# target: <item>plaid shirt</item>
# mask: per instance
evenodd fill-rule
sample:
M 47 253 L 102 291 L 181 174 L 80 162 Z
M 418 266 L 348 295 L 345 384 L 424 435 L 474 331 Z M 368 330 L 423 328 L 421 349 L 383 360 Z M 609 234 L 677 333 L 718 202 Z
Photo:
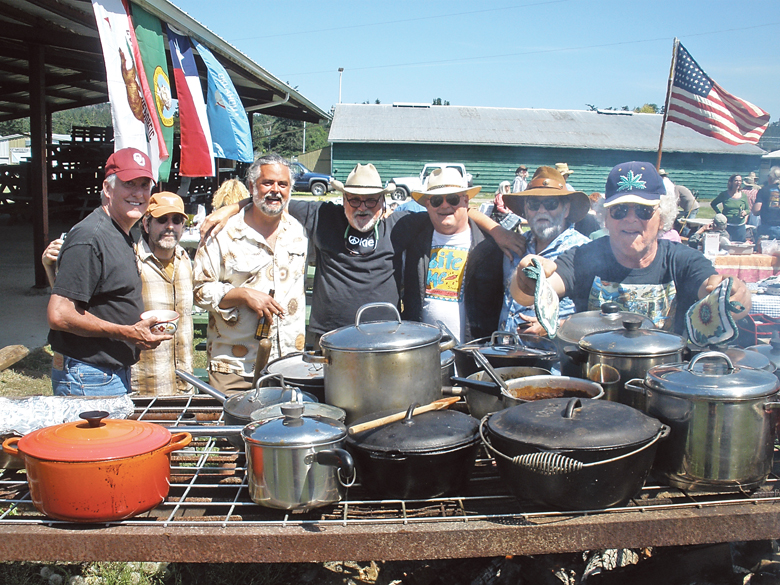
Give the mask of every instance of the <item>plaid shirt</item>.
M 237 374 L 246 377 L 252 377 L 259 343 L 254 337 L 258 324 L 258 314 L 244 305 L 223 309 L 218 306 L 226 294 L 234 288 L 249 288 L 266 293 L 274 289 L 274 299 L 285 308 L 286 315 L 282 320 L 275 319 L 269 332 L 273 343 L 269 360 L 294 352 L 303 350 L 305 338 L 305 284 L 307 240 L 303 227 L 285 211 L 282 215 L 274 251 L 269 247 L 262 235 L 246 224 L 244 211 L 230 218 L 224 229 L 198 249 L 194 262 L 195 301 L 197 305 L 209 311 L 208 337 L 209 369 L 215 372 Z
M 162 342 L 156 349 L 140 351 L 140 360 L 131 368 L 131 387 L 142 394 L 163 395 L 170 395 L 188 391 L 188 384 L 176 378 L 174 368 L 192 373 L 193 347 L 193 328 L 192 315 L 193 295 L 191 262 L 186 252 L 179 246 L 175 248 L 173 281 L 169 278 L 161 263 L 152 253 L 147 243 L 141 238 L 136 245 L 136 252 L 142 283 L 144 310 L 161 309 L 178 311 L 180 317 L 174 339 Z

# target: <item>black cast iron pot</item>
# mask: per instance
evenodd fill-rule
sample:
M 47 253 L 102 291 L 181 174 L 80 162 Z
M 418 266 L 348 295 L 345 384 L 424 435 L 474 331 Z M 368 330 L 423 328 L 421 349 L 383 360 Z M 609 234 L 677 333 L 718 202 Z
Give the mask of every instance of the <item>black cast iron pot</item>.
M 346 448 L 355 461 L 359 481 L 367 489 L 376 495 L 385 499 L 427 499 L 458 492 L 467 482 L 475 462 L 480 442 L 477 420 L 461 412 L 445 410 L 427 412 L 411 417 L 415 404 L 409 408 L 404 420 L 347 436 Z M 394 413 L 382 412 L 359 419 L 355 424 L 366 422 Z
M 560 510 L 591 510 L 623 505 L 641 489 L 653 464 L 658 440 L 668 435 L 669 428 L 658 421 L 626 405 L 604 401 L 573 399 L 552 399 L 522 404 L 485 417 L 480 424 L 480 434 L 495 458 L 500 475 L 518 499 L 531 501 Z
M 558 350 L 553 342 L 547 338 L 535 335 L 517 334 L 506 332 L 494 332 L 491 337 L 480 338 L 462 345 L 457 346 L 452 349 L 455 355 L 455 366 L 459 377 L 467 377 L 479 370 L 471 352 L 476 350 L 486 357 L 494 368 L 503 367 L 533 367 L 551 370 L 559 360 Z

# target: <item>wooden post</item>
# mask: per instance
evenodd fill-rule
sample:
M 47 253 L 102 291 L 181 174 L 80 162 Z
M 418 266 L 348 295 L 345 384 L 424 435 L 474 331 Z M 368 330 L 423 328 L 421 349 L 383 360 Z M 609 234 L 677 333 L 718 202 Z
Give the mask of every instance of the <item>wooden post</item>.
M 47 277 L 41 261 L 41 257 L 49 238 L 48 213 L 47 162 L 45 86 L 45 49 L 43 45 L 31 44 L 29 48 L 29 75 L 31 151 L 30 192 L 32 199 L 33 223 L 33 259 L 35 270 L 35 288 L 43 288 L 47 287 Z
M 671 90 L 673 83 L 676 65 L 677 49 L 680 41 L 675 37 L 673 45 L 673 51 L 672 60 L 668 82 L 661 129 L 657 157 L 656 170 L 660 170 L 661 166 L 662 150 L 665 127 L 668 116 L 668 112 Z

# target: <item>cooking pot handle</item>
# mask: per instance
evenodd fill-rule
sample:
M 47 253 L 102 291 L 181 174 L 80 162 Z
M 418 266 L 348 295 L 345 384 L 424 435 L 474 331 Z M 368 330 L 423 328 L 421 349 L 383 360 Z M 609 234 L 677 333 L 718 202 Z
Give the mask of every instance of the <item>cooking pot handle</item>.
M 624 385 L 625 390 L 643 395 L 646 395 L 646 388 L 644 384 L 644 380 L 641 378 L 634 378 L 627 381 Z
M 359 308 L 356 314 L 355 323 L 355 327 L 359 328 L 360 324 L 360 320 L 363 313 L 365 311 L 372 308 L 384 308 L 390 310 L 395 313 L 396 318 L 399 324 L 401 324 L 401 317 L 399 312 L 396 306 L 390 303 L 384 302 L 376 302 L 363 305 Z
M 583 350 L 577 346 L 573 345 L 568 345 L 563 347 L 563 353 L 572 360 L 573 363 L 577 364 L 581 364 L 587 361 L 587 353 Z
M 172 435 L 170 443 L 162 447 L 161 451 L 166 454 L 179 450 L 189 445 L 192 440 L 192 435 L 188 432 L 180 432 Z
M 304 351 L 302 354 L 302 360 L 307 363 L 320 364 L 329 364 L 330 360 L 327 356 L 315 353 L 314 351 Z
M 457 345 L 458 341 L 456 337 L 446 325 L 443 321 L 437 320 L 436 323 L 442 332 L 443 336 L 446 336 L 448 339 L 439 343 L 440 353 L 451 349 Z
M 356 477 L 354 461 L 350 453 L 343 449 L 331 449 L 329 450 L 322 450 L 315 453 L 313 457 L 313 461 L 321 465 L 333 466 L 338 468 L 338 478 L 340 483 L 345 487 L 350 487 L 354 484 Z M 346 481 L 342 478 L 348 478 Z
M 667 437 L 671 429 L 666 425 L 662 425 L 658 432 L 652 440 L 633 451 L 609 459 L 593 462 L 585 463 L 553 451 L 543 451 L 510 457 L 499 451 L 490 443 L 483 433 L 483 425 L 490 416 L 488 413 L 480 422 L 479 433 L 483 442 L 490 451 L 518 466 L 543 475 L 559 475 L 579 471 L 585 468 L 613 462 L 632 456 L 650 447 L 662 438 Z
M 733 363 L 728 355 L 720 352 L 714 351 L 706 351 L 698 354 L 691 360 L 686 368 L 688 371 L 694 374 L 693 369 L 694 365 L 701 359 L 709 358 L 714 357 L 720 358 L 725 361 L 728 365 L 728 369 L 727 374 L 733 372 L 734 368 Z
M 491 346 L 499 345 L 504 346 L 511 345 L 516 347 L 524 345 L 516 334 L 508 331 L 496 331 L 492 333 L 490 343 Z M 512 343 L 507 343 L 510 339 Z
M 2 447 L 3 451 L 8 454 L 14 456 L 20 456 L 18 448 L 14 446 L 20 441 L 21 437 L 10 437 L 3 441 Z
M 265 381 L 269 379 L 275 378 L 279 380 L 281 388 L 284 389 L 285 385 L 283 374 L 279 373 L 271 373 L 260 376 L 255 384 L 255 393 L 253 398 L 249 398 L 252 402 L 258 399 L 259 391 Z
M 780 402 L 772 401 L 774 402 L 768 402 L 764 404 L 764 408 L 767 412 L 775 410 L 780 410 Z M 5 442 L 4 445 L 5 447 Z

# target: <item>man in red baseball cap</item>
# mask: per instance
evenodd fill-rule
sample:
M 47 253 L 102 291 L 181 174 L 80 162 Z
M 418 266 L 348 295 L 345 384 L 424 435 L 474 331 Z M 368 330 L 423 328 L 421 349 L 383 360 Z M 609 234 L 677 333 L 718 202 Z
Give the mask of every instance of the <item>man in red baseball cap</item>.
M 130 366 L 137 361 L 141 349 L 152 349 L 173 336 L 154 334 L 150 329 L 157 319 L 138 320 L 144 310 L 141 281 L 130 229 L 146 213 L 154 180 L 149 156 L 134 148 L 124 148 L 112 154 L 107 161 L 101 206 L 70 230 L 59 253 L 59 269 L 47 310 L 50 329 L 49 340 L 54 353 L 52 375 L 54 395 L 114 395 L 130 392 Z

